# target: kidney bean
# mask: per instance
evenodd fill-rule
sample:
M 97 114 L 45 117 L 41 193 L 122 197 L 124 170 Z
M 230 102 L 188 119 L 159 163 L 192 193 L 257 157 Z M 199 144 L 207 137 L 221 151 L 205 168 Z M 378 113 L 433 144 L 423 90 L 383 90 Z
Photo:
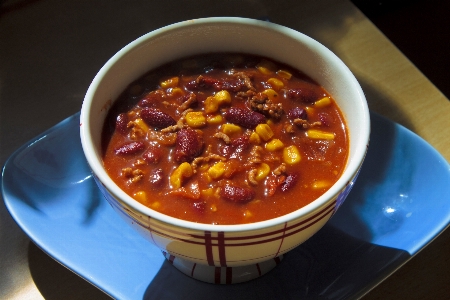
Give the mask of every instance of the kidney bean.
M 122 113 L 118 115 L 116 119 L 116 123 L 115 127 L 118 132 L 124 135 L 125 135 L 128 133 L 128 129 L 127 125 L 129 121 L 128 115 L 126 113 Z
M 224 199 L 228 201 L 240 203 L 243 203 L 251 201 L 255 196 L 255 191 L 249 187 L 242 187 L 229 184 L 225 184 L 220 190 L 220 196 Z
M 318 99 L 319 99 L 321 95 L 317 92 L 314 90 L 314 86 L 312 84 L 310 89 L 309 87 L 301 88 L 289 89 L 287 92 L 287 96 L 292 99 L 298 101 L 308 103 L 312 103 Z
M 235 124 L 245 128 L 254 129 L 258 124 L 265 123 L 266 119 L 264 115 L 260 113 L 247 109 L 236 107 L 231 107 L 226 111 L 224 115 L 227 121 Z
M 143 158 L 146 162 L 154 164 L 157 164 L 160 160 L 163 155 L 163 154 L 162 150 L 158 147 L 154 146 L 150 146 L 145 152 L 144 151 Z
M 201 136 L 194 130 L 190 128 L 185 128 L 178 131 L 176 139 L 176 143 L 174 157 L 175 161 L 179 163 L 186 162 L 190 162 L 196 157 L 200 155 L 203 149 L 203 140 Z
M 176 124 L 176 121 L 169 115 L 158 109 L 154 108 L 150 108 L 146 107 L 146 108 L 142 109 L 141 114 L 140 112 L 141 117 L 148 125 L 153 126 L 157 128 L 165 128 Z
M 318 115 L 320 122 L 321 120 L 322 125 L 327 126 L 327 127 L 330 126 L 331 122 L 330 117 L 327 113 L 319 113 Z
M 149 181 L 153 186 L 158 187 L 162 186 L 164 182 L 164 173 L 162 169 L 160 168 L 155 168 L 157 169 L 152 169 L 149 174 Z
M 297 173 L 291 173 L 287 175 L 285 179 L 280 186 L 281 191 L 284 192 L 285 192 L 294 187 L 298 180 L 299 174 Z
M 141 107 L 152 107 L 156 106 L 156 104 L 159 100 L 157 96 L 153 95 L 149 95 L 139 101 L 138 105 Z
M 135 154 L 141 152 L 145 150 L 145 144 L 142 142 L 129 142 L 131 143 L 127 143 L 115 149 L 115 154 L 118 155 L 130 155 Z
M 292 120 L 297 119 L 301 119 L 306 120 L 307 118 L 307 114 L 305 109 L 299 107 L 295 107 L 295 108 L 290 109 L 287 114 L 287 117 Z
M 206 209 L 206 202 L 204 201 L 200 201 L 198 202 L 194 202 L 192 205 L 192 206 L 194 209 L 196 211 L 200 213 L 204 213 L 204 212 Z

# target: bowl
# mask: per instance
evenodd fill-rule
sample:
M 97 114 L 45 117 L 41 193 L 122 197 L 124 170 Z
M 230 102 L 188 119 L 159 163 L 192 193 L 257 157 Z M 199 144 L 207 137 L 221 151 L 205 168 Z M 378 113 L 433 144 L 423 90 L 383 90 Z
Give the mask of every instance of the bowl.
M 296 247 L 316 233 L 333 216 L 348 194 L 362 165 L 369 144 L 370 122 L 369 111 L 363 91 L 352 73 L 340 59 L 323 45 L 309 37 L 292 29 L 269 22 L 235 17 L 216 17 L 185 21 L 155 30 L 135 40 L 116 53 L 101 69 L 93 80 L 86 94 L 81 111 L 80 130 L 83 150 L 96 182 L 106 199 L 121 218 L 162 251 L 171 264 L 187 275 L 200 280 L 213 283 L 233 283 L 242 282 L 259 277 L 280 263 L 283 254 Z M 103 167 L 101 149 L 101 132 L 107 113 L 113 102 L 130 83 L 148 71 L 175 59 L 208 52 L 237 52 L 254 54 L 271 58 L 301 70 L 325 88 L 334 98 L 346 119 L 350 143 L 349 157 L 343 174 L 331 188 L 313 202 L 291 213 L 270 220 L 240 225 L 218 225 L 194 223 L 164 215 L 141 204 L 129 196 L 114 183 Z

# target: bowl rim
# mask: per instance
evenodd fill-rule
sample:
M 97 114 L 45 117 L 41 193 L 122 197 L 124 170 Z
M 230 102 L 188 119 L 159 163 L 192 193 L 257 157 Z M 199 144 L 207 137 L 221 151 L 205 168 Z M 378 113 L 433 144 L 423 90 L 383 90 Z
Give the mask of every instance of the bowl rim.
M 363 91 L 356 78 L 344 63 L 333 52 L 317 41 L 310 37 L 293 29 L 277 24 L 265 21 L 238 17 L 210 17 L 183 21 L 168 25 L 152 31 L 134 40 L 121 49 L 104 64 L 92 81 L 86 93 L 83 103 L 80 116 L 80 136 L 84 154 L 92 171 L 106 189 L 118 201 L 123 203 L 142 214 L 171 225 L 192 230 L 215 232 L 233 232 L 252 231 L 284 224 L 310 215 L 339 195 L 357 174 L 364 159 L 369 141 L 370 129 L 370 120 L 369 111 Z M 218 225 L 194 222 L 172 217 L 156 211 L 138 202 L 119 188 L 109 176 L 104 168 L 100 158 L 95 154 L 95 147 L 90 128 L 90 117 L 92 113 L 91 105 L 96 90 L 102 81 L 103 76 L 110 70 L 113 65 L 131 50 L 157 37 L 172 31 L 176 31 L 187 26 L 219 25 L 224 24 L 262 27 L 301 42 L 313 47 L 322 53 L 327 55 L 338 64 L 340 70 L 347 80 L 351 81 L 360 99 L 361 104 L 358 112 L 362 114 L 362 119 L 367 121 L 361 124 L 363 136 L 360 136 L 362 142 L 356 146 L 354 156 L 348 158 L 346 168 L 341 176 L 334 185 L 323 194 L 312 202 L 290 213 L 271 219 L 252 223 L 228 225 Z

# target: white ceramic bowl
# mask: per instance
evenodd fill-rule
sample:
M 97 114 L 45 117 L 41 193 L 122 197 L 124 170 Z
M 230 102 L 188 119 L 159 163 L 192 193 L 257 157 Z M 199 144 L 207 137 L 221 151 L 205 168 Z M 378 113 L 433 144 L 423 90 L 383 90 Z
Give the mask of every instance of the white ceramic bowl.
M 84 153 L 100 188 L 110 204 L 126 222 L 135 228 L 145 237 L 163 251 L 170 262 L 186 274 L 205 281 L 220 283 L 240 282 L 260 276 L 277 264 L 281 255 L 299 245 L 319 230 L 335 212 L 348 194 L 362 164 L 368 146 L 370 129 L 370 117 L 365 97 L 355 77 L 338 57 L 318 42 L 294 30 L 268 22 L 248 19 L 224 17 L 191 20 L 167 26 L 149 33 L 128 44 L 109 60 L 96 75 L 86 94 L 81 112 L 81 137 Z M 327 192 L 310 204 L 296 211 L 271 220 L 241 225 L 216 225 L 195 223 L 174 218 L 148 208 L 131 198 L 114 183 L 103 168 L 101 153 L 101 131 L 107 113 L 112 103 L 131 82 L 150 70 L 174 59 L 205 52 L 234 52 L 249 53 L 269 57 L 301 70 L 323 86 L 333 97 L 342 110 L 347 123 L 350 140 L 349 158 L 343 175 Z

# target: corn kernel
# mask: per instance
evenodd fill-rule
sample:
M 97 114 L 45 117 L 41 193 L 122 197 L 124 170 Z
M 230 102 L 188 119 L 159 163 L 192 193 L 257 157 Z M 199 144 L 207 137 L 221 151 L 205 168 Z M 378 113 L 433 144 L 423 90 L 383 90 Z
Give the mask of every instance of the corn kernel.
M 201 190 L 201 192 L 202 196 L 206 197 L 210 197 L 214 196 L 215 190 L 213 188 L 209 188 L 207 189 Z
M 261 163 L 257 169 L 257 173 L 255 177 L 255 180 L 260 181 L 264 179 L 268 175 L 270 171 L 270 167 L 269 165 L 265 163 Z
M 208 169 L 208 173 L 211 178 L 213 179 L 217 179 L 221 177 L 225 171 L 225 166 L 224 162 L 220 161 L 219 161 Z
M 210 208 L 212 212 L 216 212 L 217 210 L 217 206 L 214 204 L 212 204 Z
M 310 129 L 306 131 L 307 138 L 308 137 L 314 139 L 320 139 L 329 140 L 333 140 L 335 136 L 334 137 L 334 133 L 328 132 L 323 131 L 314 129 Z
M 313 107 L 307 106 L 306 105 L 305 109 L 308 115 L 313 115 L 315 113 L 315 109 Z
M 198 128 L 203 126 L 206 125 L 206 119 L 202 112 L 198 111 L 194 112 L 190 112 L 186 114 L 186 122 L 190 127 L 194 128 Z
M 161 207 L 161 203 L 158 201 L 156 201 L 154 202 L 149 206 L 153 209 L 159 209 Z
M 265 145 L 266 150 L 273 152 L 278 150 L 284 147 L 284 145 L 282 141 L 278 139 L 274 139 L 270 141 Z
M 331 104 L 331 101 L 329 97 L 324 97 L 320 99 L 316 101 L 315 100 L 314 106 L 317 107 L 321 108 L 327 106 Z
M 284 70 L 278 70 L 276 73 L 279 77 L 289 80 L 292 76 L 293 75 L 289 72 Z
M 228 91 L 224 90 L 217 92 L 214 96 L 214 97 L 219 105 L 222 104 L 227 104 L 231 103 L 231 97 Z
M 234 133 L 240 133 L 242 130 L 243 129 L 239 126 L 234 124 L 228 123 L 222 125 L 222 132 L 228 135 L 230 135 Z
M 325 180 L 316 180 L 318 181 L 314 181 L 313 185 L 312 183 L 312 188 L 317 189 L 321 189 L 326 188 L 332 185 L 331 184 L 329 181 Z
M 267 60 L 262 60 L 261 62 L 257 64 L 256 68 L 262 73 L 266 75 L 273 74 L 271 73 L 275 72 L 276 68 L 275 64 Z
M 252 211 L 246 210 L 245 210 L 243 214 L 245 218 L 249 218 L 253 216 L 254 215 L 250 212 Z
M 260 137 L 256 132 L 252 132 L 249 138 L 249 142 L 253 144 L 256 144 L 257 145 L 261 143 L 261 141 Z
M 180 88 L 176 87 L 175 88 L 171 88 L 169 92 L 169 95 L 172 96 L 179 97 L 177 96 L 182 96 L 184 95 L 184 91 Z
M 206 122 L 209 124 L 216 125 L 222 123 L 223 119 L 223 117 L 222 116 L 218 114 L 219 115 L 208 115 L 206 119 Z
M 298 149 L 294 144 L 283 149 L 283 159 L 285 163 L 292 165 L 300 162 L 301 158 L 301 157 L 300 153 Z
M 177 189 L 181 187 L 183 182 L 183 178 L 187 178 L 192 176 L 193 172 L 192 168 L 190 164 L 186 162 L 180 164 L 172 173 L 170 177 L 170 182 L 173 188 Z
M 266 95 L 269 99 L 270 100 L 276 102 L 278 101 L 278 94 L 275 90 L 271 89 L 267 89 L 262 92 L 262 93 Z
M 133 194 L 134 198 L 134 199 L 143 204 L 146 204 L 147 202 L 147 196 L 145 191 L 139 191 Z
M 272 138 L 274 134 L 272 130 L 268 124 L 258 124 L 256 128 L 255 129 L 256 133 L 265 141 L 267 141 L 271 139 Z
M 218 111 L 219 105 L 217 101 L 213 96 L 208 96 L 210 97 L 207 97 L 204 103 L 205 113 L 213 113 Z
M 273 87 L 275 89 L 281 89 L 284 85 L 284 83 L 280 80 L 276 78 L 269 78 L 267 81 L 267 83 Z
M 145 122 L 140 118 L 137 118 L 134 122 L 139 128 L 145 132 L 146 132 L 150 129 L 149 128 Z
M 179 78 L 177 77 L 172 77 L 174 78 L 170 78 L 159 83 L 162 88 L 172 88 L 178 86 Z

